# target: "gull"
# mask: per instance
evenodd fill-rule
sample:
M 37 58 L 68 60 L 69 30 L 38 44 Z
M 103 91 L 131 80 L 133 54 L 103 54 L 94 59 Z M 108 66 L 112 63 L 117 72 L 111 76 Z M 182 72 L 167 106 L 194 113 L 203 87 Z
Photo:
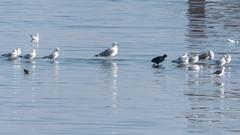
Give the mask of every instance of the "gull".
M 199 56 L 199 60 L 208 60 L 206 59 L 213 60 L 214 58 L 214 54 L 212 50 L 208 50 L 208 51 L 200 54 Z
M 52 54 L 51 54 L 47 56 L 41 57 L 43 58 L 47 58 L 53 60 L 57 59 L 59 56 L 59 48 L 55 48 Z
M 112 57 L 117 55 L 118 51 L 118 45 L 120 45 L 116 42 L 113 42 L 112 47 L 107 49 L 100 53 L 95 55 L 95 57 L 101 56 L 104 57 Z
M 154 64 L 155 66 L 155 64 L 158 65 L 160 65 L 158 64 L 162 62 L 166 59 L 164 58 L 167 58 L 167 55 L 165 54 L 162 56 L 158 56 L 154 58 L 151 60 Z
M 229 64 L 231 61 L 231 55 L 230 54 L 226 54 L 225 57 L 226 64 Z
M 211 74 L 214 74 L 219 77 L 222 76 L 223 76 L 225 68 L 226 67 L 222 67 L 222 68 L 218 70 Z
M 187 53 L 185 53 L 177 59 L 172 61 L 174 63 L 176 63 L 180 65 L 187 65 L 189 62 L 189 58 Z
M 39 41 L 39 34 L 38 33 L 35 35 L 31 35 L 31 40 L 32 38 L 31 42 L 38 43 Z
M 8 59 L 13 60 L 18 58 L 18 54 L 17 49 L 14 49 L 12 52 L 4 54 L 1 56 L 8 57 Z
M 199 58 L 199 57 L 196 53 L 196 55 L 189 57 L 189 63 L 194 64 L 198 62 Z
M 17 48 L 16 51 L 17 49 L 17 56 L 18 58 L 21 54 L 21 48 Z
M 29 59 L 34 59 L 36 56 L 36 50 L 34 48 L 30 53 L 23 56 L 24 58 Z
M 217 65 L 221 67 L 225 65 L 226 63 L 225 57 L 227 56 L 223 56 L 221 59 L 215 62 Z
M 239 43 L 240 41 L 236 40 L 233 40 L 228 38 L 227 41 L 233 44 L 235 43 Z

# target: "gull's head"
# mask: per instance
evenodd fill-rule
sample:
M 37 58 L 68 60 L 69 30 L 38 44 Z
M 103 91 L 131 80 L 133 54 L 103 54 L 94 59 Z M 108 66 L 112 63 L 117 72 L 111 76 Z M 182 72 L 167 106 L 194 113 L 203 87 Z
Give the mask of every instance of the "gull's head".
M 181 56 L 184 57 L 188 57 L 188 55 L 189 54 L 185 53 Z
M 59 52 L 59 48 L 55 48 L 54 51 L 55 52 Z
M 116 42 L 113 42 L 112 46 L 114 47 L 120 45 Z
M 32 49 L 32 53 L 35 54 L 36 54 L 36 50 L 34 49 Z
M 224 61 L 227 57 L 227 55 L 223 55 L 221 59 L 223 60 L 224 58 Z
M 214 59 L 214 54 L 212 50 L 208 50 L 209 59 L 212 60 Z
M 39 33 L 37 33 L 36 36 L 39 37 Z
M 162 56 L 165 58 L 167 58 L 167 55 L 165 54 Z
M 17 48 L 16 50 L 18 55 L 22 54 L 21 53 L 21 48 Z
M 18 54 L 18 50 L 16 49 L 14 49 L 13 52 L 14 53 Z

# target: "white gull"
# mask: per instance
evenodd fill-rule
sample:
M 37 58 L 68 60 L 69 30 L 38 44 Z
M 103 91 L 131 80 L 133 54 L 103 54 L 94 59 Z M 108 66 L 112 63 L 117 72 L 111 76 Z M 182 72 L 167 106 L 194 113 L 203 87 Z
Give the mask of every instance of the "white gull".
M 176 63 L 180 65 L 184 65 L 183 66 L 188 64 L 189 62 L 189 58 L 187 53 L 185 53 L 177 59 L 172 61 L 174 63 Z
M 36 56 L 36 50 L 34 48 L 30 53 L 23 56 L 24 58 L 29 59 L 34 59 Z
M 53 52 L 53 53 L 50 54 L 50 55 L 42 57 L 43 58 L 47 58 L 53 60 L 57 59 L 59 56 L 59 48 L 55 48 Z
M 112 47 L 105 50 L 95 55 L 96 57 L 100 56 L 105 57 L 112 57 L 117 55 L 118 51 L 118 45 L 120 45 L 116 42 L 113 42 Z
M 31 35 L 31 42 L 36 43 L 40 42 L 39 41 L 39 34 L 38 33 L 35 35 Z

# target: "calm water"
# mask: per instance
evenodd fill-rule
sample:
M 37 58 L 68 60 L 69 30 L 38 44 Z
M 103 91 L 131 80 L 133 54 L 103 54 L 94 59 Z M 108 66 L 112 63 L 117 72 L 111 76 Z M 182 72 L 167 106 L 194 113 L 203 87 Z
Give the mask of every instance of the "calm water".
M 189 134 L 228 135 L 240 135 L 240 69 L 240 45 L 229 44 L 226 39 L 240 39 L 240 0 L 211 0 L 207 1 L 201 0 L 153 0 L 149 1 L 139 0 L 43 0 L 39 1 L 29 0 L 0 0 L 0 54 L 8 52 L 18 47 L 22 48 L 23 54 L 28 53 L 32 48 L 36 48 L 38 57 L 49 54 L 56 47 L 60 47 L 60 58 L 56 64 L 44 59 L 37 59 L 31 62 L 25 60 L 9 61 L 0 57 L 1 66 L 0 73 L 0 134 L 48 135 L 53 134 L 76 135 L 96 134 L 109 135 L 113 134 L 126 135 L 157 135 L 161 134 L 170 135 L 176 134 L 183 135 Z M 233 62 L 227 67 L 225 75 L 220 79 L 209 74 L 217 69 L 213 67 L 205 67 L 199 71 L 188 71 L 185 67 L 179 68 L 170 61 L 187 52 L 199 52 L 211 49 L 216 53 L 217 60 L 225 53 L 232 54 Z M 110 46 L 113 41 L 119 42 L 119 55 L 113 59 L 93 58 L 94 54 Z M 151 58 L 165 53 L 169 56 L 160 68 L 152 68 Z M 30 43 L 30 34 L 40 33 L 40 41 L 38 45 Z M 32 75 L 23 75 L 23 68 L 31 69 Z

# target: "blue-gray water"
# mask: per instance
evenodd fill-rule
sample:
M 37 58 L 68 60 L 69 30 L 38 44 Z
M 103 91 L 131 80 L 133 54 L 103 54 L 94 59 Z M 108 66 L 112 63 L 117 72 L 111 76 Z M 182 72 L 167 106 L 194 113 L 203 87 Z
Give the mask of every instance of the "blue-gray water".
M 113 134 L 126 135 L 171 135 L 175 134 L 182 135 L 194 134 L 199 135 L 240 135 L 240 69 L 240 44 L 233 45 L 227 42 L 226 39 L 240 39 L 240 0 L 192 0 L 188 1 L 182 0 L 71 0 L 0 0 L 0 54 L 9 52 L 18 47 L 22 48 L 23 55 L 28 53 L 32 48 L 36 48 L 38 57 L 50 54 L 55 47 L 60 47 L 60 57 L 57 64 L 44 59 L 37 59 L 32 62 L 28 62 L 23 59 L 15 61 L 9 61 L 4 58 L 0 58 L 0 134 L 7 135 L 47 135 L 51 134 L 80 135 L 94 134 L 109 135 Z M 222 78 L 209 75 L 218 68 L 212 67 L 205 67 L 199 71 L 189 71 L 184 67 L 180 68 L 170 62 L 185 52 L 200 52 L 212 49 L 216 54 L 216 59 L 220 58 L 224 52 L 231 54 L 233 59 L 231 64 L 226 68 L 226 72 Z M 94 58 L 93 55 L 102 50 L 111 46 L 113 41 L 119 42 L 119 53 L 117 57 L 110 59 Z M 152 68 L 151 58 L 165 53 L 169 56 L 160 68 Z M 30 34 L 40 33 L 40 41 L 38 45 L 30 43 Z M 23 68 L 31 69 L 32 75 L 23 75 Z

